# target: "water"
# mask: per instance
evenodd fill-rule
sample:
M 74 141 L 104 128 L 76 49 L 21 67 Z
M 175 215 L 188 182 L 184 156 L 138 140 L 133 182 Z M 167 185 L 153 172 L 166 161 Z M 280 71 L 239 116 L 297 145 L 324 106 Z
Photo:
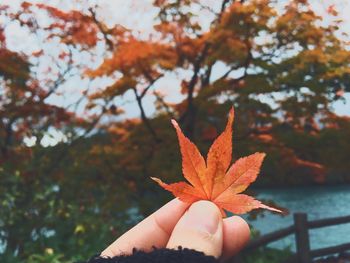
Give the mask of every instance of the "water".
M 313 220 L 350 215 L 350 186 L 321 186 L 317 187 L 306 187 L 294 189 L 276 189 L 256 190 L 257 198 L 261 199 L 272 200 L 278 205 L 289 209 L 290 215 L 283 217 L 267 212 L 264 213 L 265 216 L 252 221 L 248 220 L 253 227 L 259 230 L 262 235 L 291 225 L 293 224 L 293 213 L 298 212 L 303 212 L 308 214 L 308 220 Z M 350 223 L 340 225 L 310 230 L 310 243 L 311 249 L 315 249 L 342 244 L 350 241 Z M 295 238 L 293 234 L 281 240 L 269 244 L 270 247 L 281 248 L 289 247 L 295 251 Z

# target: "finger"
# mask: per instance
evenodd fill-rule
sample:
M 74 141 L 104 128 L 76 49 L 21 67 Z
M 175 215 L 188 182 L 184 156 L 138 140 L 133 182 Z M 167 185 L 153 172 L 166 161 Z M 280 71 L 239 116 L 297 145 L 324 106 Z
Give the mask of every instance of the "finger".
M 223 253 L 222 258 L 227 259 L 238 253 L 247 243 L 250 237 L 250 231 L 249 226 L 243 218 L 236 216 L 232 216 L 223 220 Z
M 194 249 L 203 252 L 207 255 L 214 256 L 218 258 L 221 254 L 223 241 L 223 223 L 220 212 L 216 205 L 208 201 L 199 201 L 194 203 L 178 222 L 175 227 L 167 245 L 167 248 L 175 249 L 180 246 L 185 248 Z
M 134 248 L 145 251 L 149 251 L 154 247 L 165 247 L 172 231 L 178 221 L 184 213 L 189 205 L 177 199 L 174 199 L 152 214 L 120 237 L 100 254 L 103 257 L 111 257 L 123 254 L 131 254 Z

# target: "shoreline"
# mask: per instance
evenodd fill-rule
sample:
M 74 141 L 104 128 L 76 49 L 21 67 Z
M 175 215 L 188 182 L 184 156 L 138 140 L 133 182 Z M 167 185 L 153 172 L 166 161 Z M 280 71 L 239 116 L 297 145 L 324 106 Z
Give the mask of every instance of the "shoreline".
M 252 190 L 252 191 L 264 189 L 265 190 L 273 190 L 277 189 L 281 190 L 286 189 L 290 190 L 294 189 L 311 188 L 319 188 L 334 187 L 349 186 L 350 188 L 350 182 L 342 183 L 334 183 L 314 184 L 310 184 L 290 185 L 284 184 L 276 185 L 278 184 L 273 185 L 263 184 L 258 184 L 258 183 L 251 185 L 250 190 Z

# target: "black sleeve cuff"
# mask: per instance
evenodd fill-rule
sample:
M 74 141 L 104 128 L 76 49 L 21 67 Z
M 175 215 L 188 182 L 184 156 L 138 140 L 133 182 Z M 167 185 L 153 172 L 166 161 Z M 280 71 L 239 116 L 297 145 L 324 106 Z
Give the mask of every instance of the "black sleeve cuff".
M 176 250 L 163 248 L 161 249 L 155 249 L 150 252 L 145 252 L 137 250 L 133 251 L 132 255 L 122 255 L 110 258 L 103 258 L 98 255 L 91 258 L 87 263 L 216 263 L 220 262 L 213 256 L 208 256 L 201 252 L 195 250 L 178 247 L 180 248 Z

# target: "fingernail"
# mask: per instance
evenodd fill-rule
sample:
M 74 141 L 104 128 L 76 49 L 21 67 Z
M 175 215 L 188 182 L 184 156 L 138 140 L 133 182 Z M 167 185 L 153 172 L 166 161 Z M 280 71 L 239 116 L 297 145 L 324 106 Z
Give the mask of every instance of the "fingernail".
M 217 230 L 219 225 L 219 221 L 221 218 L 220 212 L 216 205 L 211 202 L 207 201 L 200 201 L 195 203 L 191 206 L 186 214 L 184 219 L 186 226 L 211 234 L 215 234 Z

